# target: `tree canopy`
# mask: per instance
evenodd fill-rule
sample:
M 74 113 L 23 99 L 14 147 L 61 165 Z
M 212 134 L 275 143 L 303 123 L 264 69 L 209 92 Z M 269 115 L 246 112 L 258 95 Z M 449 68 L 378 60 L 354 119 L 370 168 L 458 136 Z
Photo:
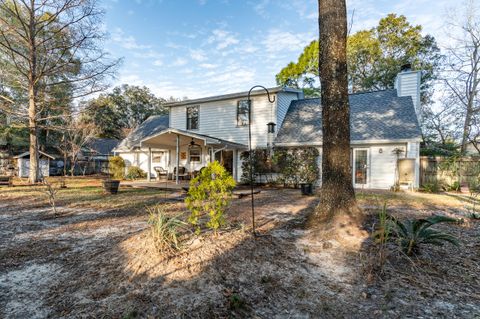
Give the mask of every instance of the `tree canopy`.
M 85 102 L 83 106 L 82 120 L 85 122 L 93 122 L 96 126 L 99 137 L 106 138 L 123 138 L 130 131 L 135 128 L 152 115 L 160 114 L 164 114 L 168 112 L 164 105 L 165 99 L 157 97 L 146 87 L 134 86 L 125 84 L 114 88 L 111 93 L 105 93 L 96 98 Z
M 380 20 L 377 26 L 369 30 L 361 30 L 348 37 L 347 44 L 347 53 L 349 88 L 352 92 L 377 90 L 393 88 L 396 75 L 404 64 L 411 64 L 414 69 L 422 70 L 422 101 L 427 102 L 431 98 L 433 81 L 436 77 L 441 59 L 440 51 L 434 38 L 429 35 L 422 35 L 422 27 L 418 25 L 411 25 L 403 15 L 390 14 Z M 318 75 L 318 66 L 319 46 L 318 41 L 314 40 L 307 46 L 299 57 L 297 62 L 291 62 L 276 75 L 276 80 L 279 85 L 291 86 L 304 89 L 306 94 L 312 96 L 318 95 L 319 90 Z

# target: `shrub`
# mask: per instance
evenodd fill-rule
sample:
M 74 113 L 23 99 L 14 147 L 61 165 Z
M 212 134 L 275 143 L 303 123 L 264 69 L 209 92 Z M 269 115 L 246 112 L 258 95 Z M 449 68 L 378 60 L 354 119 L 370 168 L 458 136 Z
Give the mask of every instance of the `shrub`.
M 461 186 L 459 182 L 457 181 L 454 182 L 450 185 L 448 186 L 446 190 L 448 191 L 459 192 L 461 190 Z
M 394 230 L 400 246 L 407 255 L 411 255 L 417 253 L 421 245 L 427 244 L 431 244 L 439 246 L 445 242 L 449 242 L 455 245 L 459 245 L 455 237 L 449 234 L 439 231 L 431 229 L 430 227 L 439 223 L 450 222 L 457 222 L 456 219 L 443 216 L 434 216 L 424 219 L 412 219 L 404 221 L 399 221 L 398 219 L 392 218 L 395 227 Z
M 430 193 L 437 193 L 440 191 L 441 187 L 440 183 L 437 181 L 433 181 L 435 182 L 427 183 L 423 184 L 422 187 L 425 192 Z
M 278 169 L 270 159 L 269 152 L 267 149 L 253 149 L 252 152 L 253 172 L 253 176 L 258 175 L 264 175 L 268 178 L 268 174 L 277 173 Z M 245 151 L 247 152 L 242 152 L 240 156 L 242 161 L 242 174 L 241 179 L 242 183 L 250 183 L 250 155 L 249 151 Z M 253 179 L 255 180 L 255 176 Z
M 153 207 L 146 207 L 149 214 L 148 222 L 151 226 L 152 236 L 156 247 L 159 252 L 165 252 L 170 253 L 179 250 L 180 246 L 179 241 L 181 227 L 185 226 L 187 224 L 177 217 L 171 217 L 166 213 L 168 206 L 160 206 L 158 205 Z
M 125 168 L 125 162 L 122 157 L 118 156 L 114 156 L 109 158 L 109 172 L 111 176 L 115 179 L 122 179 L 124 178 Z
M 130 166 L 127 171 L 127 173 L 126 178 L 132 180 L 145 178 L 147 177 L 147 173 L 143 170 L 140 168 L 136 166 Z
M 312 147 L 308 148 L 279 148 L 275 149 L 273 161 L 278 167 L 281 177 L 279 181 L 283 182 L 284 186 L 290 185 L 297 188 L 300 183 L 314 183 L 319 177 L 319 170 L 317 162 L 319 154 L 317 149 Z
M 225 222 L 224 213 L 230 202 L 233 188 L 235 187 L 235 181 L 222 165 L 216 161 L 203 168 L 198 176 L 191 180 L 189 190 L 185 202 L 191 214 L 188 220 L 196 229 L 197 234 L 200 230 L 199 219 L 204 215 L 209 215 L 209 220 L 205 225 L 216 232 Z

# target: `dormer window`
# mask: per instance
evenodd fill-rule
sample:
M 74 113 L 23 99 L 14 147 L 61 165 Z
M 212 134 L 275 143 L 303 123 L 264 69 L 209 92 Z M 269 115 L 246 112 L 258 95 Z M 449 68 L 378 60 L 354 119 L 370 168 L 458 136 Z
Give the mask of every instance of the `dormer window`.
M 244 126 L 248 125 L 249 121 L 249 105 L 248 100 L 239 100 L 237 106 L 237 126 Z
M 197 106 L 186 107 L 187 122 L 186 125 L 187 130 L 194 130 L 198 129 L 199 125 L 199 107 Z

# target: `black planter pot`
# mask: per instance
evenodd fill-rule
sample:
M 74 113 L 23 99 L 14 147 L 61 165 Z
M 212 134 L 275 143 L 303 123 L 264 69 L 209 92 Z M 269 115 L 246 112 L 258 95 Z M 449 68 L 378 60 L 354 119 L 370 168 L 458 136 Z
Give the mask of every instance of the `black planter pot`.
M 311 183 L 302 183 L 300 184 L 301 188 L 301 191 L 302 195 L 313 195 L 313 184 Z
M 117 194 L 119 188 L 120 182 L 119 180 L 104 180 L 103 183 L 103 187 L 105 191 L 106 192 L 112 194 Z

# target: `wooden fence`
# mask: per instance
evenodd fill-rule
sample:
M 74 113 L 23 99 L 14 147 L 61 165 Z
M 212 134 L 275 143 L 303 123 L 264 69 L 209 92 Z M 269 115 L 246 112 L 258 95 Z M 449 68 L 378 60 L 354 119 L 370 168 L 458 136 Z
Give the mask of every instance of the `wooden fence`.
M 451 185 L 457 181 L 461 184 L 468 184 L 474 181 L 479 181 L 480 177 L 480 157 L 464 157 L 453 160 L 451 158 L 439 157 L 427 157 L 425 156 L 420 158 L 420 185 L 431 183 L 439 183 L 443 185 Z

